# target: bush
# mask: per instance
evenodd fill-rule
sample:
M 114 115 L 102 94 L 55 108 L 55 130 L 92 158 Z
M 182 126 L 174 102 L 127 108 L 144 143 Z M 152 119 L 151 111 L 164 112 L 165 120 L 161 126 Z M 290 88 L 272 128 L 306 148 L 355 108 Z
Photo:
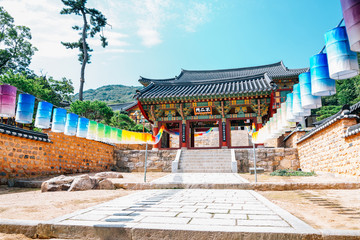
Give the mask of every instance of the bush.
M 280 169 L 275 171 L 270 174 L 272 176 L 312 176 L 316 175 L 315 172 L 308 172 L 298 171 L 287 169 Z

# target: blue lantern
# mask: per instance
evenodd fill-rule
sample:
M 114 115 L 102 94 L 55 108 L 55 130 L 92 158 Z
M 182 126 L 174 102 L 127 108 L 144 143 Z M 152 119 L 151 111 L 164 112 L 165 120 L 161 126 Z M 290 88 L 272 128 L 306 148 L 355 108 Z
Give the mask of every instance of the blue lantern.
M 82 138 L 86 138 L 87 136 L 89 124 L 89 119 L 81 117 L 81 118 L 78 119 L 78 123 L 76 136 Z
M 311 114 L 311 110 L 309 109 L 305 109 L 302 107 L 300 91 L 300 85 L 298 84 L 294 84 L 293 87 L 293 114 L 299 121 L 299 117 L 308 116 L 312 115 Z
M 73 113 L 68 113 L 66 119 L 65 130 L 64 134 L 67 135 L 72 136 L 76 135 L 78 122 L 78 115 L 77 115 Z
M 310 63 L 311 85 L 311 91 L 312 95 L 317 96 L 330 96 L 336 94 L 336 87 L 335 80 L 330 78 L 329 73 L 327 58 L 327 54 L 323 53 L 322 53 L 314 55 L 310 59 Z
M 286 99 L 286 106 L 287 110 L 286 113 L 286 120 L 289 122 L 296 122 L 297 119 L 296 118 L 293 114 L 293 93 L 288 93 Z
M 321 101 L 321 97 L 317 96 L 313 96 L 311 93 L 311 79 L 310 72 L 306 72 L 299 75 L 300 94 L 301 96 L 301 104 L 304 109 L 313 109 L 320 108 L 322 105 Z
M 59 108 L 55 108 L 53 112 L 53 119 L 51 131 L 54 132 L 64 132 L 65 127 L 66 115 L 67 111 L 65 109 Z
M 34 108 L 35 102 L 35 98 L 33 95 L 27 94 L 19 94 L 19 96 L 16 113 L 16 117 L 15 121 L 19 123 L 27 124 L 32 123 Z
M 346 31 L 345 27 L 337 27 L 325 33 L 325 39 L 327 56 L 329 67 L 329 74 L 331 79 L 339 80 L 351 78 L 359 74 L 359 67 L 356 53 L 350 50 L 349 42 Z
M 35 127 L 43 129 L 51 128 L 50 127 L 51 116 L 52 112 L 53 104 L 46 102 L 39 102 L 36 115 L 35 122 Z

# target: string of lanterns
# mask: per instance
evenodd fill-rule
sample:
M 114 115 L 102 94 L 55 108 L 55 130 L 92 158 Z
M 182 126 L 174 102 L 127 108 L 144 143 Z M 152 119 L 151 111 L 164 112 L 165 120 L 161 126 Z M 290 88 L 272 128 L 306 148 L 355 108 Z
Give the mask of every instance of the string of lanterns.
M 38 104 L 34 127 L 42 129 L 48 129 L 51 127 L 51 132 L 62 133 L 69 136 L 75 136 L 81 138 L 115 144 L 142 144 L 144 143 L 155 144 L 159 142 L 163 134 L 164 126 L 160 128 L 159 133 L 155 136 L 149 133 L 141 133 L 124 130 L 109 126 L 77 115 L 73 113 L 68 113 L 66 109 L 56 107 L 54 108 L 53 104 L 41 100 Z M 17 87 L 5 84 L 0 86 L 0 117 L 15 118 L 15 122 L 23 124 L 28 124 L 32 123 L 35 104 L 35 98 L 32 94 L 23 93 L 19 94 L 17 104 L 16 101 Z
M 325 33 L 325 46 L 321 52 L 311 57 L 309 71 L 299 75 L 299 83 L 293 85 L 293 92 L 287 94 L 285 102 L 281 104 L 277 111 L 261 129 L 257 133 L 252 135 L 254 143 L 262 143 L 269 139 L 277 138 L 292 128 L 296 128 L 296 122 L 300 122 L 307 116 L 311 116 L 311 109 L 316 109 L 322 107 L 321 96 L 330 96 L 336 94 L 336 89 L 335 80 L 342 80 L 351 78 L 359 75 L 359 65 L 356 52 L 360 52 L 360 13 L 360 0 L 341 0 L 342 9 L 345 22 L 345 26 L 340 26 L 343 20 L 339 24 L 338 26 L 330 30 Z

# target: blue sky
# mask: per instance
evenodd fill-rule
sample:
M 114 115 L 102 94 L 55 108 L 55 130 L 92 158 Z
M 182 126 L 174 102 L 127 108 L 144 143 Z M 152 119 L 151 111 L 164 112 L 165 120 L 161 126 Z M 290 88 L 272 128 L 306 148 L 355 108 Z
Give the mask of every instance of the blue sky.
M 90 45 L 94 48 L 91 65 L 87 65 L 85 90 L 111 84 L 138 85 L 139 76 L 151 78 L 169 78 L 180 74 L 181 68 L 191 70 L 234 68 L 268 64 L 283 60 L 286 66 L 290 68 L 308 67 L 310 56 L 319 52 L 324 44 L 324 33 L 337 25 L 342 17 L 340 0 L 171 0 L 88 0 L 88 7 L 94 7 L 104 13 L 112 27 L 105 28 L 105 34 L 109 39 L 109 47 L 102 49 L 98 39 L 89 40 Z M 81 24 L 81 17 L 58 14 L 63 6 L 60 0 L 0 0 L 0 4 L 14 17 L 16 24 L 30 26 L 33 37 L 32 43 L 40 50 L 34 55 L 31 67 L 38 73 L 43 73 L 56 78 L 66 77 L 73 80 L 76 92 L 78 91 L 80 71 L 80 65 L 77 59 L 77 51 L 66 50 L 59 41 L 75 41 L 78 37 L 77 33 L 71 29 L 72 25 Z

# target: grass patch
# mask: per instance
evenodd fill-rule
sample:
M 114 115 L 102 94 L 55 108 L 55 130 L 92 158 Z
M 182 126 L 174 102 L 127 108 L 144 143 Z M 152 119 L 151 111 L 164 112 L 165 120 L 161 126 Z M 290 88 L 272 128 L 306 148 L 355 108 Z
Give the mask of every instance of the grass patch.
M 314 171 L 309 172 L 299 171 L 292 170 L 288 169 L 280 169 L 282 170 L 277 170 L 271 173 L 270 175 L 273 176 L 314 176 L 316 175 Z

